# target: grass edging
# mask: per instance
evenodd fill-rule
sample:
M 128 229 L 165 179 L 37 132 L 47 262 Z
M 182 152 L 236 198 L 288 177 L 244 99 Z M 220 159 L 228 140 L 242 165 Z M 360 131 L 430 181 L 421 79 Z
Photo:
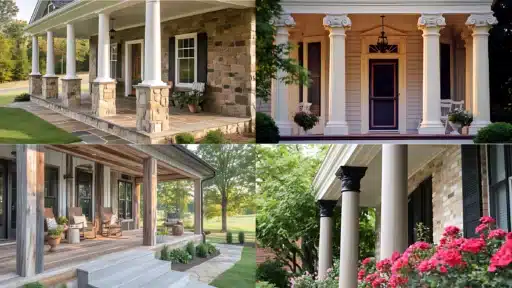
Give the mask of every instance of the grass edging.
M 235 283 L 237 288 L 252 288 L 255 286 L 256 258 L 256 249 L 249 247 L 244 247 L 242 251 L 241 259 L 232 267 L 220 275 L 212 281 L 209 285 L 219 288 L 229 288 L 234 287 Z

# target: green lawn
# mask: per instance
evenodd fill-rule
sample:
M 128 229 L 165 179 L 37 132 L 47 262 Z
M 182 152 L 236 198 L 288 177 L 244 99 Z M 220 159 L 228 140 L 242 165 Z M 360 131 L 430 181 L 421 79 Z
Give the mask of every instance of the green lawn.
M 22 94 L 23 93 L 15 92 L 17 93 L 13 93 L 0 95 L 0 106 L 4 106 L 9 104 L 13 102 L 14 98 L 20 94 Z
M 9 144 L 63 144 L 81 142 L 80 138 L 76 137 L 30 113 L 18 108 L 4 108 L 0 107 L 0 113 L 1 117 L 0 126 L 0 143 Z
M 255 281 L 256 263 L 256 248 L 244 247 L 241 260 L 238 262 L 231 268 L 220 275 L 212 282 L 209 285 L 219 288 L 229 288 L 233 287 L 242 288 L 251 288 L 255 287 L 256 279 Z
M 255 219 L 255 215 L 240 215 L 238 216 L 228 216 L 227 222 L 227 226 L 229 231 L 247 231 L 245 232 L 255 231 L 256 227 Z M 205 219 L 204 222 L 204 229 L 214 231 L 220 231 L 222 226 L 222 217 L 213 217 L 215 218 Z

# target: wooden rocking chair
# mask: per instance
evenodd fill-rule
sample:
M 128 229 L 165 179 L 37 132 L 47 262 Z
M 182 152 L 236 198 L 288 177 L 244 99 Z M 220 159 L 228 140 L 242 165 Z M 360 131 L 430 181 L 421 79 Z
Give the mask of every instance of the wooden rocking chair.
M 97 228 L 95 223 L 90 221 L 87 219 L 86 223 L 75 223 L 74 220 L 74 216 L 81 216 L 83 215 L 81 207 L 70 207 L 69 210 L 69 218 L 70 224 L 75 225 L 80 225 L 80 238 L 81 240 L 86 239 L 95 239 L 96 237 L 96 232 Z M 93 235 L 88 237 L 87 236 L 87 235 Z
M 113 211 L 111 207 L 100 207 L 101 232 L 103 237 L 109 237 L 112 235 L 119 237 L 122 236 L 121 218 L 120 220 L 118 217 L 114 224 L 112 221 Z

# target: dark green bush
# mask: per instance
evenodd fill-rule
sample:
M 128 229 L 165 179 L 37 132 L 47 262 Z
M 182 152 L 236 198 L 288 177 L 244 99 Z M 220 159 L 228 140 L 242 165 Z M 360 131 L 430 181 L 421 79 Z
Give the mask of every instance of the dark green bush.
M 195 139 L 193 135 L 189 133 L 180 133 L 175 136 L 176 145 L 177 144 L 193 144 L 195 143 Z
M 30 94 L 26 93 L 22 93 L 24 94 L 21 94 L 15 97 L 14 102 L 26 102 L 30 101 Z
M 245 233 L 242 231 L 238 233 L 238 239 L 240 244 L 244 244 L 245 242 Z
M 205 244 L 207 248 L 208 254 L 211 255 L 215 254 L 217 252 L 217 248 L 212 244 L 208 242 L 206 243 Z
M 512 124 L 500 122 L 491 124 L 486 127 L 480 129 L 474 139 L 475 143 L 483 144 L 490 143 L 512 143 Z
M 301 127 L 306 131 L 310 130 L 315 127 L 318 123 L 319 122 L 319 118 L 315 115 L 310 113 L 303 112 L 299 112 L 295 114 L 294 118 L 294 122 Z
M 256 116 L 256 143 L 278 143 L 280 137 L 279 130 L 274 121 L 271 117 L 266 114 L 257 111 Z
M 213 131 L 209 131 L 206 136 L 205 136 L 201 142 L 201 144 L 226 144 L 227 142 L 227 140 L 225 138 L 223 133 L 219 130 L 215 130 Z
M 195 246 L 195 245 L 193 241 L 189 241 L 186 246 L 186 250 L 192 257 L 193 259 L 195 256 L 195 251 L 196 253 Z
M 160 259 L 166 261 L 170 261 L 169 254 L 169 249 L 167 245 L 164 245 L 160 253 Z
M 202 243 L 196 246 L 196 255 L 201 258 L 207 258 L 208 256 L 208 248 L 206 244 Z
M 289 287 L 288 276 L 288 272 L 283 268 L 283 264 L 281 262 L 273 260 L 268 260 L 258 266 L 256 272 L 256 280 L 268 282 L 277 286 L 278 287 Z
M 38 282 L 32 282 L 34 283 L 29 283 L 24 285 L 23 287 L 28 288 L 44 288 L 46 287 L 42 284 Z
M 169 258 L 172 263 L 180 263 L 187 264 L 192 258 L 192 256 L 184 249 L 174 249 L 169 252 Z
M 228 244 L 232 244 L 233 241 L 232 232 L 227 232 L 226 237 L 226 241 Z

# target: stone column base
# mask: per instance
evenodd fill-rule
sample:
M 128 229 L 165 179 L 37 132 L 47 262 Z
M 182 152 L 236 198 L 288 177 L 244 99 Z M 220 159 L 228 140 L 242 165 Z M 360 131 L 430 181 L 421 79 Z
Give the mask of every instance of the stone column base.
M 136 110 L 137 130 L 149 133 L 158 133 L 169 129 L 169 86 L 163 86 L 151 87 L 138 85 L 136 88 L 137 106 Z
M 80 106 L 81 102 L 81 79 L 77 78 L 75 79 L 62 79 L 62 102 L 64 105 L 69 107 L 74 106 Z
M 42 84 L 42 95 L 44 99 L 58 98 L 58 77 L 56 76 L 43 76 L 42 79 L 43 79 Z
M 116 81 L 110 82 L 92 82 L 92 91 L 91 95 L 92 103 L 92 111 L 96 116 L 100 117 L 111 116 L 116 115 Z
M 42 75 L 40 74 L 32 74 L 30 75 L 29 76 L 29 94 L 32 96 L 42 97 Z

